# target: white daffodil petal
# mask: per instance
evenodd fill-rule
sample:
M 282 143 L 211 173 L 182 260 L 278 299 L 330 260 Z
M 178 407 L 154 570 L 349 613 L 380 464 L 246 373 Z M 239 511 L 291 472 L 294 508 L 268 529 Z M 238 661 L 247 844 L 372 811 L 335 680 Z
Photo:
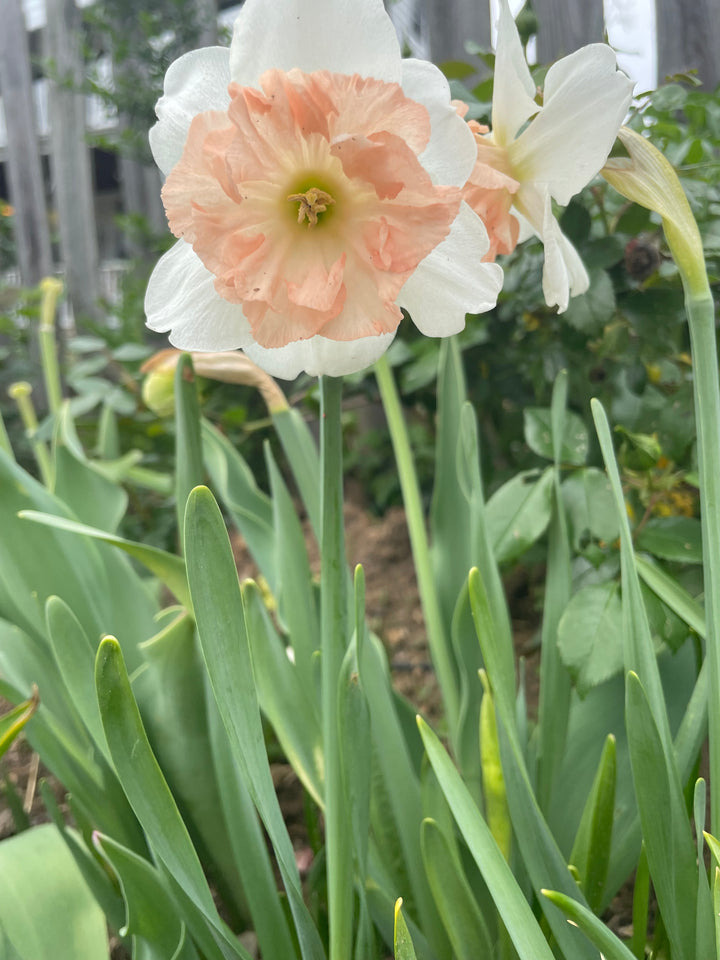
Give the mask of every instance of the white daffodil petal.
M 494 307 L 503 282 L 503 272 L 499 265 L 492 263 L 482 263 L 481 258 L 489 247 L 486 229 L 482 221 L 464 202 L 448 236 L 425 258 L 402 287 L 397 303 L 408 311 L 414 323 L 425 336 L 449 336 L 465 328 L 465 314 L 483 312 Z
M 381 0 L 246 0 L 235 24 L 230 57 L 232 80 L 244 86 L 259 87 L 259 78 L 268 69 L 289 70 L 297 67 L 305 72 L 321 70 L 399 82 L 401 69 L 400 50 L 395 30 Z
M 302 372 L 315 376 L 323 375 L 342 376 L 357 372 L 370 366 L 387 350 L 394 338 L 394 332 L 377 336 L 361 338 L 350 342 L 330 340 L 319 335 L 303 341 L 297 341 L 276 349 L 265 348 L 254 342 L 244 347 L 245 354 L 255 363 L 272 376 L 287 380 L 293 380 Z
M 148 327 L 158 332 L 169 332 L 170 343 L 181 349 L 204 351 L 225 351 L 243 347 L 251 338 L 250 327 L 239 305 L 230 303 L 219 296 L 214 287 L 214 276 L 205 268 L 189 244 L 180 240 L 158 262 L 149 280 L 144 302 Z
M 431 122 L 431 139 L 419 159 L 436 184 L 463 186 L 468 180 L 477 156 L 477 148 L 472 132 L 450 104 L 451 95 L 448 81 L 439 69 L 431 63 L 414 59 L 403 59 L 402 64 L 402 88 L 407 97 L 425 106 L 429 113 Z
M 519 35 L 507 0 L 500 0 L 500 10 L 494 75 L 492 117 L 492 129 L 494 142 L 500 146 L 507 146 L 525 122 L 540 109 L 535 100 L 536 88 L 526 62 Z
M 151 149 L 156 163 L 166 176 L 181 157 L 190 124 L 196 114 L 210 110 L 226 110 L 230 101 L 227 89 L 230 79 L 230 50 L 222 47 L 206 47 L 185 54 L 171 64 L 165 76 L 163 95 L 156 104 L 157 123 L 151 128 L 149 135 Z
M 516 196 L 516 205 L 519 211 L 544 244 L 543 293 L 548 306 L 558 306 L 559 312 L 564 312 L 567 308 L 570 295 L 575 296 L 585 292 L 589 285 L 589 278 L 577 251 L 560 229 L 559 223 L 552 212 L 552 204 L 549 192 L 532 185 L 522 185 Z
M 594 44 L 577 51 L 551 67 L 546 77 L 544 108 L 509 148 L 510 163 L 520 179 L 545 185 L 554 199 L 564 205 L 590 181 L 604 165 L 630 102 L 633 83 L 617 69 L 615 55 L 611 48 L 603 44 Z

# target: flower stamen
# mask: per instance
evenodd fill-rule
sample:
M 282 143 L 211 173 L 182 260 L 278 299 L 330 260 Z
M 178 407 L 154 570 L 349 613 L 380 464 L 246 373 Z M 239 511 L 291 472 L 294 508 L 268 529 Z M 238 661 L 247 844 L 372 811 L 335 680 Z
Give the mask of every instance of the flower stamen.
M 292 194 L 287 197 L 288 202 L 299 202 L 297 222 L 301 224 L 307 219 L 309 227 L 317 226 L 319 214 L 325 213 L 330 205 L 335 203 L 334 199 L 328 192 L 316 187 L 312 187 L 302 193 Z

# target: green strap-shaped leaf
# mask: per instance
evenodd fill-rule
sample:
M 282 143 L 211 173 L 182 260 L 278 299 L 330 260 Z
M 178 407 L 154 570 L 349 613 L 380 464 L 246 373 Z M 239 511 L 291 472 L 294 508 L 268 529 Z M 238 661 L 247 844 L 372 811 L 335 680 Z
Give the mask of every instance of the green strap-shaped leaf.
M 186 549 L 190 586 L 202 649 L 214 695 L 230 741 L 231 750 L 269 835 L 275 852 L 297 928 L 304 959 L 324 958 L 324 952 L 316 929 L 304 904 L 292 845 L 282 818 L 267 759 L 242 601 L 234 559 L 221 513 L 209 489 L 200 486 L 191 492 L 186 511 Z
M 275 568 L 277 572 L 276 592 L 280 622 L 287 631 L 294 651 L 295 664 L 303 685 L 307 688 L 311 684 L 313 658 L 320 645 L 320 632 L 318 612 L 304 534 L 290 495 L 270 449 L 266 443 L 265 456 L 271 485 L 275 536 Z
M 416 955 L 411 936 L 401 910 L 403 900 L 400 898 L 396 901 L 395 908 L 394 945 L 394 954 L 395 960 L 417 960 Z
M 705 619 L 703 607 L 666 572 L 643 557 L 636 556 L 635 562 L 638 573 L 642 579 L 653 592 L 690 627 L 701 637 L 705 638 Z
M 88 460 L 76 434 L 69 403 L 65 402 L 58 417 L 53 444 L 54 472 L 55 477 L 54 494 L 66 504 L 81 521 L 111 532 L 115 531 L 127 508 L 128 496 L 122 486 L 107 477 Z
M 123 924 L 125 915 L 123 900 L 107 871 L 93 851 L 92 855 L 83 840 L 76 830 L 68 827 L 51 788 L 47 780 L 40 780 L 39 788 L 45 808 L 54 824 L 58 829 L 86 883 L 105 915 L 109 926 L 117 932 Z M 83 825 L 77 824 L 84 835 L 90 835 Z
M 239 876 L 230 848 L 226 823 L 217 813 L 220 803 L 210 748 L 207 713 L 209 696 L 194 621 L 181 607 L 173 618 L 169 617 L 157 635 L 139 645 L 147 666 L 134 680 L 133 687 L 137 697 L 144 693 L 144 721 L 164 774 L 181 809 L 190 833 L 198 848 L 204 851 L 203 859 L 210 864 L 211 875 L 224 902 L 242 913 L 242 900 L 238 902 Z
M 19 960 L 97 960 L 108 956 L 107 931 L 105 917 L 84 881 L 62 838 L 54 825 L 47 824 L 32 829 L 0 843 L 0 948 L 4 938 L 6 950 L 0 950 L 0 955 Z
M 316 537 L 320 538 L 320 465 L 318 449 L 307 425 L 297 410 L 287 407 L 272 413 L 273 424 L 277 433 L 289 464 Z
M 308 683 L 303 681 L 296 666 L 289 659 L 287 649 L 278 633 L 266 608 L 261 592 L 254 582 L 248 580 L 242 587 L 245 615 L 259 702 L 263 712 L 270 722 L 287 757 L 305 787 L 318 805 L 322 807 L 324 802 L 322 794 L 322 764 L 318 761 L 322 754 L 322 736 L 318 714 L 314 678 Z
M 97 703 L 93 668 L 95 652 L 83 628 L 68 605 L 58 597 L 50 597 L 46 605 L 46 620 L 51 646 L 66 688 L 79 714 L 98 748 L 108 757 L 108 752 Z
M 555 891 L 543 890 L 544 896 L 559 908 L 573 924 L 577 926 L 602 953 L 606 960 L 635 960 L 633 953 L 611 932 L 609 928 L 586 907 L 577 901 L 561 893 Z
M 633 934 L 629 944 L 631 952 L 637 960 L 644 960 L 646 953 L 646 947 L 648 927 L 650 898 L 650 878 L 646 850 L 643 843 L 635 874 L 635 879 L 633 893 L 632 918 Z
M 427 754 L 469 850 L 482 874 L 509 935 L 521 960 L 552 960 L 553 954 L 527 901 L 502 853 L 495 842 L 489 829 L 451 760 L 433 731 L 419 717 L 418 724 Z
M 134 956 L 142 953 L 143 960 L 197 960 L 197 954 L 191 942 L 186 939 L 185 925 L 180 916 L 177 907 L 167 890 L 158 871 L 146 860 L 102 834 L 96 834 L 93 839 L 95 846 L 117 877 L 126 905 L 126 919 L 120 935 L 132 937 Z
M 422 824 L 421 837 L 423 860 L 437 908 L 450 940 L 455 957 L 459 960 L 475 960 L 479 957 L 490 959 L 493 955 L 493 944 L 485 921 L 463 871 L 455 849 L 437 823 L 431 819 L 425 819 Z
M 581 879 L 581 886 L 591 910 L 597 912 L 603 904 L 603 895 L 610 857 L 615 799 L 616 771 L 616 760 L 615 737 L 610 734 L 606 739 L 595 779 L 586 804 L 570 857 L 570 863 L 576 867 Z
M 536 893 L 550 882 L 564 893 L 584 900 L 551 831 L 541 812 L 526 769 L 523 746 L 518 730 L 512 652 L 507 650 L 495 632 L 486 592 L 478 570 L 472 569 L 469 579 L 470 602 L 496 706 L 500 747 L 508 803 L 515 837 Z M 575 958 L 594 957 L 594 952 L 585 939 L 578 936 L 553 907 L 545 904 L 545 916 L 561 949 Z
M 20 513 L 21 518 L 50 527 L 99 540 L 117 547 L 136 559 L 142 564 L 172 591 L 180 603 L 191 609 L 184 562 L 181 558 L 151 546 L 127 540 L 99 529 L 66 518 L 31 510 L 25 510 Z
M 587 449 L 587 432 L 577 417 L 567 412 L 567 372 L 562 370 L 557 376 L 553 389 L 550 417 L 551 448 L 554 461 L 553 474 L 552 510 L 549 528 L 548 554 L 541 640 L 540 688 L 538 710 L 539 739 L 538 794 L 540 806 L 547 814 L 551 807 L 565 748 L 569 718 L 571 688 L 570 677 L 561 662 L 557 643 L 558 625 L 571 596 L 571 560 L 568 527 L 561 487 L 560 465 L 563 461 L 583 462 Z M 577 458 L 572 459 L 573 450 Z
M 31 697 L 10 710 L 0 717 L 0 758 L 4 755 L 23 728 L 36 711 L 39 701 L 39 694 L 36 686 Z
M 130 685 L 119 645 L 114 638 L 106 637 L 99 646 L 96 662 L 96 681 L 101 718 L 111 756 L 124 791 L 157 856 L 189 901 L 203 917 L 210 942 L 216 944 L 212 958 L 239 958 L 250 960 L 250 955 L 226 930 L 218 915 L 200 863 L 178 809 L 149 744 Z M 207 941 L 202 948 L 207 951 Z
M 677 771 L 669 769 L 661 738 L 645 691 L 637 675 L 631 672 L 626 680 L 626 722 L 635 789 L 650 873 L 665 927 L 671 944 L 674 960 L 695 960 L 697 887 L 696 855 Z
M 220 793 L 220 798 L 228 829 L 231 850 L 239 872 L 247 904 L 262 955 L 270 957 L 286 957 L 290 960 L 296 956 L 296 949 L 291 934 L 287 916 L 277 886 L 264 833 L 243 778 L 233 759 L 228 738 L 216 706 L 213 702 L 208 704 L 212 757 Z
M 211 485 L 243 537 L 257 565 L 274 592 L 276 585 L 276 579 L 274 563 L 275 536 L 271 500 L 258 488 L 254 476 L 247 463 L 222 434 L 203 419 L 202 426 L 203 451 L 206 468 L 211 478 Z
M 183 543 L 185 506 L 191 490 L 203 481 L 203 454 L 200 424 L 200 411 L 192 360 L 189 354 L 182 353 L 175 368 L 174 382 L 176 437 L 175 491 L 177 523 L 181 543 Z

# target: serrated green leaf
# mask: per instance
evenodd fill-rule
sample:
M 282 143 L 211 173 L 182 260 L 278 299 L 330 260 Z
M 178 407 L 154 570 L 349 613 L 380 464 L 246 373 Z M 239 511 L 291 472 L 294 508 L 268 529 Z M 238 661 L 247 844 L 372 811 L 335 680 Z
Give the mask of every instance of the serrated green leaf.
M 702 546 L 701 525 L 699 519 L 688 517 L 674 516 L 652 518 L 640 531 L 636 540 L 636 547 L 662 559 L 687 563 L 702 563 Z
M 571 298 L 567 309 L 562 318 L 580 332 L 593 336 L 599 334 L 607 323 L 612 319 L 616 308 L 614 287 L 611 279 L 607 272 L 595 269 L 590 271 L 590 287 L 586 293 Z
M 552 489 L 553 479 L 552 468 L 548 468 L 538 477 L 536 471 L 522 471 L 496 491 L 486 505 L 486 518 L 488 533 L 497 561 L 506 562 L 517 558 L 545 532 L 550 520 L 552 509 Z
M 609 482 L 605 473 L 593 467 L 573 472 L 562 484 L 561 488 L 564 503 L 567 510 L 571 528 L 574 548 L 579 551 L 585 533 L 589 533 L 592 538 L 612 543 L 618 536 L 619 532 L 615 507 Z
M 548 460 L 554 460 L 553 439 L 551 420 L 551 412 L 550 408 L 528 407 L 523 411 L 525 441 L 533 452 Z M 565 411 L 565 421 L 561 441 L 559 461 L 566 464 L 581 466 L 585 463 L 587 457 L 589 441 L 587 428 L 579 416 L 570 411 Z
M 570 671 L 579 695 L 584 696 L 594 687 L 602 683 L 623 669 L 622 631 L 623 619 L 618 582 L 611 581 L 603 584 L 584 587 L 571 598 L 559 623 L 557 644 L 563 664 Z

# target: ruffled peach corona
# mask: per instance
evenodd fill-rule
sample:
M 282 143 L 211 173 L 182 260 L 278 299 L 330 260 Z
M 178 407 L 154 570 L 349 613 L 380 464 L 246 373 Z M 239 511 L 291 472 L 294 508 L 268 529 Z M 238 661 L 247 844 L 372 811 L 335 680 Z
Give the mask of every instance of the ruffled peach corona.
M 162 195 L 172 232 L 189 243 L 214 278 L 215 289 L 228 302 L 241 304 L 257 344 L 274 349 L 318 334 L 340 342 L 395 331 L 403 315 L 395 302 L 401 287 L 421 261 L 447 236 L 461 204 L 460 188 L 435 185 L 417 158 L 431 139 L 428 110 L 405 96 L 399 84 L 322 71 L 306 74 L 296 70 L 266 72 L 260 79 L 261 90 L 231 84 L 229 111 L 200 113 L 192 121 L 182 158 L 169 175 Z
M 462 190 L 462 197 L 482 219 L 488 232 L 490 246 L 483 259 L 486 263 L 494 261 L 497 255 L 511 253 L 517 244 L 519 236 L 519 221 L 512 213 L 514 197 L 521 183 L 512 176 L 506 151 L 496 146 L 486 137 L 490 128 L 471 119 L 468 124 L 476 140 L 477 158 L 469 179 Z M 460 101 L 453 101 L 458 115 L 464 117 L 468 111 L 468 105 Z
M 489 246 L 485 225 L 460 196 L 477 156 L 473 135 L 451 106 L 449 84 L 432 63 L 402 59 L 395 31 L 381 0 L 245 0 L 235 25 L 231 49 L 207 48 L 184 55 L 169 67 L 150 140 L 155 159 L 167 178 L 163 196 L 171 229 L 180 240 L 160 260 L 150 278 L 145 303 L 149 327 L 169 334 L 173 345 L 192 351 L 242 350 L 272 375 L 292 379 L 299 373 L 341 375 L 368 367 L 389 347 L 404 310 L 424 335 L 447 336 L 462 330 L 467 315 L 493 307 L 503 279 L 498 265 L 480 263 Z

